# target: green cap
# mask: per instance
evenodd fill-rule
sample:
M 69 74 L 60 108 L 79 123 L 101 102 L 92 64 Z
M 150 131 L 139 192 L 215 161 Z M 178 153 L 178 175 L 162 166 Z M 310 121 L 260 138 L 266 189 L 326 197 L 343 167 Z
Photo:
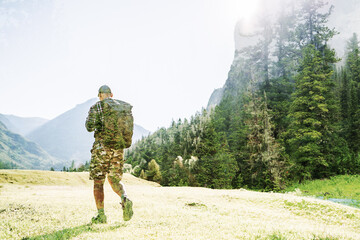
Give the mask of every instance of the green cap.
M 100 87 L 99 90 L 99 94 L 102 93 L 111 93 L 111 89 L 106 85 L 104 85 Z

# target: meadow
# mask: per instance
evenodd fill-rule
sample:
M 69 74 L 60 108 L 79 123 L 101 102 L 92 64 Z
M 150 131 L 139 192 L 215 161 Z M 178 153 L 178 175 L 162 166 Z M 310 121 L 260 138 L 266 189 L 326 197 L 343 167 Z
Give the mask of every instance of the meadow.
M 360 175 L 340 175 L 326 179 L 307 181 L 301 184 L 295 184 L 287 188 L 286 191 L 301 191 L 302 195 L 307 196 L 312 196 L 324 199 L 334 200 L 338 200 L 339 202 L 343 202 L 348 205 L 360 208 Z
M 90 220 L 96 213 L 92 192 L 92 182 L 88 180 L 88 173 L 76 173 L 41 171 L 0 170 L 0 239 L 360 239 L 360 209 L 310 197 L 298 196 L 299 190 L 288 193 L 264 193 L 241 189 L 233 190 L 216 190 L 204 188 L 182 187 L 162 187 L 155 183 L 139 179 L 128 174 L 124 174 L 124 180 L 129 196 L 134 202 L 134 217 L 128 222 L 124 222 L 118 196 L 113 192 L 107 182 L 105 188 L 105 209 L 108 221 L 106 224 L 90 224 Z

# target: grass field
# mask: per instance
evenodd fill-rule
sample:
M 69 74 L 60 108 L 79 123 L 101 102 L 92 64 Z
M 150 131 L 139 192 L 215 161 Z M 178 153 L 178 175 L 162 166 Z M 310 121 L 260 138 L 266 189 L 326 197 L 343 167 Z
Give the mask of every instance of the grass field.
M 338 176 L 332 177 L 329 179 L 315 180 L 311 181 L 307 181 L 301 184 L 295 184 L 287 189 L 286 191 L 295 191 L 295 189 L 299 189 L 304 196 L 310 196 L 321 197 L 325 199 L 347 199 L 346 203 L 351 206 L 354 206 L 360 208 L 360 175 L 340 175 Z
M 134 203 L 134 217 L 128 222 L 122 221 L 122 213 L 117 195 L 111 191 L 111 187 L 106 183 L 105 188 L 105 208 L 108 224 L 90 225 L 90 219 L 96 212 L 92 192 L 92 183 L 88 179 L 88 173 L 69 173 L 40 171 L 0 170 L 0 239 L 360 239 L 360 209 L 350 207 L 313 198 L 297 196 L 293 194 L 264 193 L 242 190 L 215 190 L 203 188 L 179 187 L 161 187 L 157 184 L 138 179 L 125 173 L 124 180 L 128 193 Z

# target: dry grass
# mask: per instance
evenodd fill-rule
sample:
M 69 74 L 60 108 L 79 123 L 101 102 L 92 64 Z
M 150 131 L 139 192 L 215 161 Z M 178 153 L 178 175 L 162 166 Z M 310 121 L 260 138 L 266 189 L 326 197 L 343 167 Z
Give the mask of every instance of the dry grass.
M 89 224 L 91 217 L 95 215 L 95 206 L 92 194 L 92 187 L 86 173 L 66 173 L 65 177 L 71 180 L 55 180 L 63 185 L 28 184 L 29 180 L 17 181 L 0 179 L 0 239 L 21 239 L 25 237 L 38 237 L 38 239 L 360 239 L 360 210 L 353 208 L 316 199 L 300 197 L 290 194 L 262 193 L 243 190 L 214 190 L 202 188 L 178 187 L 160 187 L 156 184 L 147 182 L 126 174 L 124 178 L 128 193 L 134 203 L 134 210 L 135 214 L 132 220 L 128 222 L 123 222 L 119 199 L 107 183 L 105 187 L 105 207 L 108 220 L 108 224 L 93 225 Z M 51 179 L 65 173 L 42 172 Z M 42 182 L 35 179 L 36 172 L 27 171 L 28 177 L 32 177 L 32 181 Z M 15 171 L 13 175 L 19 175 L 19 171 Z M 5 173 L 12 175 L 11 170 Z M 70 182 L 74 181 L 73 185 L 65 183 Z M 0 170 L 0 177 L 4 173 Z

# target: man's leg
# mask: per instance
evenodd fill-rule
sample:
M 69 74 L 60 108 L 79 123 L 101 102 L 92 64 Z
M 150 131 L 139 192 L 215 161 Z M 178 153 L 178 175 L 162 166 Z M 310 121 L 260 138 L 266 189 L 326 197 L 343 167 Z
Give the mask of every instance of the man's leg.
M 121 181 L 123 173 L 123 166 L 124 162 L 123 157 L 123 150 L 116 150 L 112 149 L 112 158 L 110 162 L 110 170 L 108 176 L 108 180 L 114 192 L 118 194 L 121 198 L 121 203 L 123 210 L 123 219 L 128 222 L 131 218 L 133 214 L 132 206 L 132 202 L 127 196 L 125 188 Z
M 106 216 L 104 210 L 104 191 L 103 187 L 105 180 L 106 179 L 101 179 L 103 180 L 94 180 L 94 196 L 96 204 L 96 206 L 98 210 L 98 214 L 97 216 L 92 218 L 92 222 L 95 223 L 106 223 Z
M 103 186 L 104 186 L 105 179 L 101 179 L 103 180 L 94 180 L 94 189 L 93 191 L 96 204 L 98 211 L 102 209 L 103 212 L 104 210 L 104 190 Z
M 119 178 L 115 176 L 110 176 L 109 174 L 108 179 L 108 180 L 114 192 L 121 197 L 127 197 L 126 191 L 124 185 L 121 183 L 120 178 Z
M 123 167 L 124 163 L 123 154 L 123 149 L 115 150 L 116 149 L 111 149 L 111 156 L 109 172 L 108 176 L 108 180 L 114 192 L 118 194 L 121 197 L 127 197 L 126 192 L 124 186 L 121 182 L 121 181 L 123 174 Z
M 93 192 L 97 209 L 98 211 L 98 215 L 92 219 L 92 223 L 106 223 L 106 217 L 104 211 L 104 188 L 103 188 L 105 180 L 106 174 L 106 159 L 109 159 L 105 150 L 101 142 L 95 142 L 91 151 L 92 155 L 90 165 L 90 179 L 94 181 L 94 187 Z
M 132 218 L 133 214 L 132 206 L 132 202 L 127 196 L 124 185 L 121 182 L 119 177 L 109 175 L 108 178 L 108 180 L 114 192 L 118 194 L 121 198 L 121 203 L 123 210 L 123 218 L 125 221 L 129 221 Z

